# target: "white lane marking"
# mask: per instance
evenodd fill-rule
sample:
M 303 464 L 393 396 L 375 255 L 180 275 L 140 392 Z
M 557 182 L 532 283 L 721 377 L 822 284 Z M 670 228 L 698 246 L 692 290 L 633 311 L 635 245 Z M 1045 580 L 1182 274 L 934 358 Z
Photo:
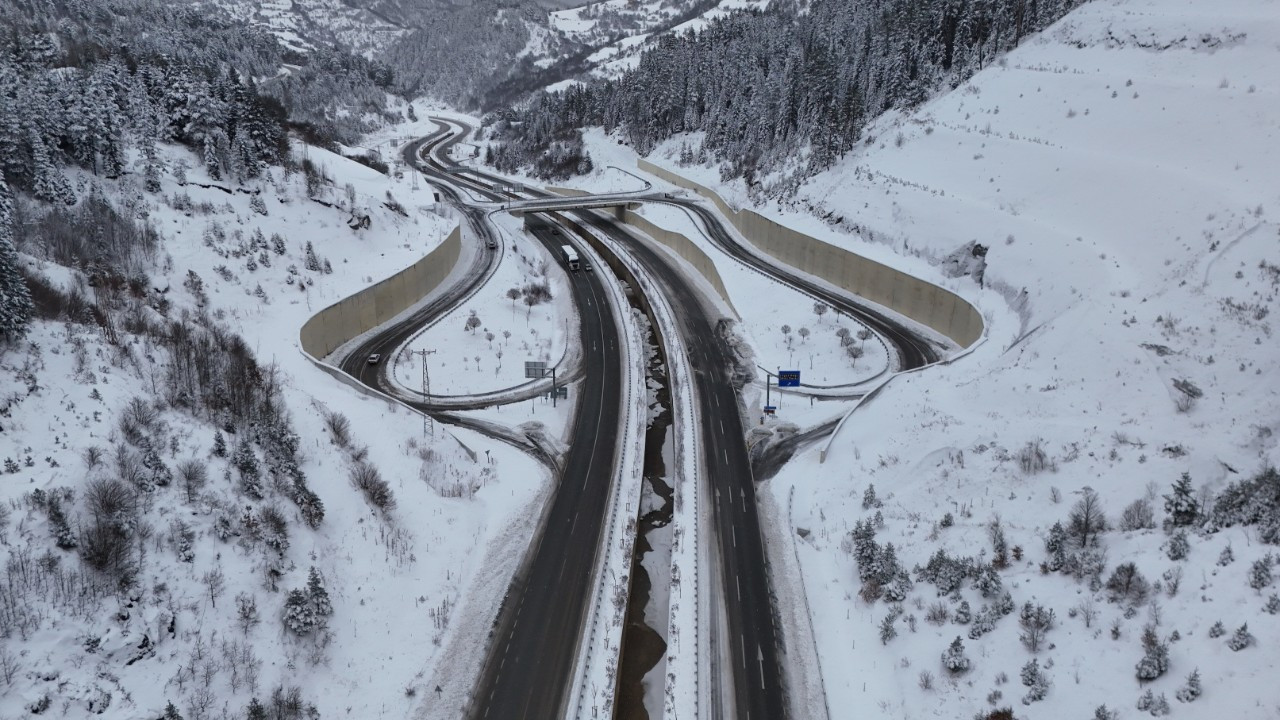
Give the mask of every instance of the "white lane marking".
M 739 578 L 735 575 L 735 582 L 737 589 L 738 600 L 741 601 L 740 582 Z

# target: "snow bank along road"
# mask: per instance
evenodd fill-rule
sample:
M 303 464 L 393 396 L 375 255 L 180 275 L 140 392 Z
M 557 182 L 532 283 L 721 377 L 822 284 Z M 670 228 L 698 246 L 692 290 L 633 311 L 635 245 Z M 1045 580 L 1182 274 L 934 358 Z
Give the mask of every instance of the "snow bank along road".
M 579 340 L 586 369 L 572 425 L 572 440 L 553 494 L 546 508 L 532 553 L 513 579 L 491 634 L 487 658 L 467 713 L 476 718 L 550 718 L 562 716 L 586 610 L 615 462 L 621 407 L 621 353 L 618 332 L 599 273 L 571 273 L 570 284 L 581 319 Z M 374 352 L 390 356 L 423 324 L 463 301 L 481 287 L 501 257 L 501 248 L 481 256 L 487 264 L 477 264 L 467 281 L 408 318 L 368 338 L 345 359 L 343 369 L 367 385 L 391 395 L 393 383 L 377 365 L 369 366 L 364 359 Z M 408 146 L 404 153 L 409 164 L 423 172 L 442 194 L 459 207 L 482 244 L 498 236 L 487 223 L 484 210 L 466 205 L 458 185 L 489 199 L 502 199 L 498 194 L 449 173 L 437 154 L 464 136 L 443 125 L 439 131 Z M 563 240 L 547 226 L 533 233 L 555 257 Z M 426 413 L 439 409 L 428 402 L 409 402 Z

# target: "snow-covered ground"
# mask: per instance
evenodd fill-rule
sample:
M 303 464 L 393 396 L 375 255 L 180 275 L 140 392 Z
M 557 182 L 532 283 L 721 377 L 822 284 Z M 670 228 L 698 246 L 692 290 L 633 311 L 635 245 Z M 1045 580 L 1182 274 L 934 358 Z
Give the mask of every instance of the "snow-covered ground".
M 541 361 L 551 367 L 563 364 L 569 338 L 577 336 L 577 319 L 562 265 L 549 255 L 542 244 L 520 232 L 520 222 L 502 213 L 493 218 L 503 231 L 500 250 L 505 254 L 496 272 L 470 301 L 458 308 L 412 339 L 394 360 L 395 379 L 406 388 L 420 392 L 423 378 L 422 358 L 427 360 L 432 394 L 463 395 L 497 391 L 525 383 L 524 362 Z M 544 301 L 534 291 L 529 305 L 525 300 L 531 293 L 520 291 L 546 283 L 552 298 Z M 470 321 L 473 312 L 478 321 Z M 410 354 L 425 351 L 430 354 Z
M 457 661 L 475 642 L 454 643 L 454 638 L 481 636 L 525 543 L 548 479 L 547 470 L 510 447 L 467 431 L 424 428 L 420 416 L 347 387 L 311 364 L 297 349 L 298 329 L 315 311 L 403 268 L 437 245 L 457 221 L 438 213 L 426 183 L 386 176 L 320 149 L 295 148 L 336 182 L 321 198 L 339 208 L 307 200 L 300 173 L 287 177 L 276 168 L 259 186 L 264 204 L 255 212 L 253 195 L 210 188 L 197 158 L 181 149 L 163 148 L 167 167 L 187 166 L 185 187 L 166 173 L 160 196 L 141 193 L 136 174 L 104 185 L 104 194 L 118 204 L 128 202 L 164 236 L 150 285 L 166 290 L 167 316 L 176 320 L 198 309 L 189 271 L 199 277 L 213 320 L 240 334 L 261 363 L 272 366 L 299 442 L 301 468 L 328 511 L 319 530 L 307 529 L 294 505 L 272 490 L 263 504 L 240 492 L 229 460 L 210 454 L 217 426 L 176 408 L 160 406 L 153 442 L 167 467 L 192 459 L 208 468 L 208 483 L 188 497 L 177 482 L 149 493 L 140 521 L 148 537 L 138 547 L 139 582 L 126 598 L 105 590 L 95 599 L 53 594 L 49 578 L 60 572 L 67 591 L 90 587 L 75 552 L 54 549 L 47 512 L 32 493 L 70 489 L 61 504 L 73 529 L 90 522 L 85 491 L 90 481 L 116 477 L 114 447 L 124 447 L 118 417 L 130 399 L 160 400 L 168 355 L 151 341 L 121 331 L 121 347 L 83 325 L 37 322 L 27 340 L 1 357 L 0 390 L 7 404 L 3 452 L 17 464 L 0 494 L 7 522 L 0 522 L 0 537 L 8 563 L 42 564 L 5 594 L 5 614 L 23 606 L 25 619 L 7 626 L 0 653 L 5 669 L 0 716 L 16 717 L 48 700 L 59 716 L 158 717 L 172 700 L 188 719 L 241 712 L 252 696 L 265 700 L 276 686 L 297 686 L 324 716 L 407 716 L 426 696 L 444 646 Z M 326 629 L 298 638 L 281 625 L 287 592 L 305 586 L 312 566 L 321 574 L 334 608 Z M 288 520 L 289 544 L 278 562 L 256 540 L 215 537 L 225 515 L 238 530 L 243 508 L 275 504 Z M 348 478 L 361 453 L 389 485 L 398 507 L 375 512 Z M 348 418 L 353 451 L 333 444 L 324 415 L 336 411 Z M 94 293 L 77 273 L 33 259 L 59 286 Z M 354 231 L 347 225 L 349 195 L 371 218 L 371 228 Z M 258 624 L 239 625 L 237 595 L 256 601 Z M 425 132 L 426 123 L 389 129 L 367 145 Z M 107 453 L 90 467 L 83 458 L 92 445 Z M 496 301 L 477 307 L 485 314 L 510 311 Z M 306 244 L 311 243 L 320 270 L 307 269 Z M 404 207 L 404 216 L 387 207 L 392 198 Z M 269 582 L 268 566 L 282 574 Z
M 1128 504 L 1152 493 L 1158 523 L 1172 482 L 1188 471 L 1198 492 L 1211 493 L 1276 461 L 1277 356 L 1269 315 L 1276 307 L 1279 213 L 1280 17 L 1271 1 L 1238 0 L 1206 6 L 1174 0 L 1098 1 L 1083 7 L 962 87 L 913 114 L 879 124 L 868 147 L 802 189 L 799 202 L 840 212 L 887 244 L 937 258 L 971 239 L 990 245 L 988 278 L 1027 314 L 1016 334 L 1035 331 L 1012 348 L 1009 328 L 993 327 L 993 341 L 962 362 L 897 382 L 842 429 L 824 465 L 815 451 L 798 457 L 770 486 L 781 506 L 794 487 L 794 516 L 779 538 L 810 532 L 797 540 L 832 712 L 847 718 L 855 707 L 886 717 L 967 717 L 986 707 L 1009 704 L 1030 716 L 1087 717 L 1102 703 L 1130 718 L 1144 690 L 1167 696 L 1176 716 L 1265 718 L 1280 715 L 1280 694 L 1269 680 L 1280 657 L 1280 617 L 1261 611 L 1272 588 L 1256 592 L 1245 582 L 1252 564 L 1269 550 L 1243 529 L 1192 535 L 1190 555 L 1179 562 L 1167 557 L 1169 536 L 1159 529 L 1105 533 L 1105 579 L 1125 560 L 1164 588 L 1132 615 L 1089 585 L 1058 573 L 1041 574 L 1045 534 L 1090 487 L 1099 493 L 1114 528 Z M 893 542 L 905 567 L 924 564 L 938 547 L 957 555 L 991 554 L 986 524 L 1001 517 L 1008 541 L 1026 554 L 1000 575 L 1018 607 L 1029 600 L 1057 611 L 1047 646 L 1034 655 L 1019 644 L 1018 618 L 1004 619 L 992 633 L 970 640 L 967 627 L 924 621 L 935 590 L 922 582 L 909 592 L 895 638 L 881 645 L 878 628 L 889 607 L 862 602 L 848 537 L 855 521 L 876 514 L 862 507 L 862 493 L 873 483 L 884 505 L 879 542 Z M 1171 641 L 1168 674 L 1144 686 L 1135 678 L 1144 624 Z M 1035 656 L 1052 683 L 1043 702 L 1023 709 L 1019 670 Z M 974 668 L 956 679 L 941 668 L 939 657 L 956 635 L 962 635 Z M 1017 456 L 1040 440 L 1050 467 L 1024 473 Z M 1173 697 L 1198 668 L 1205 696 L 1193 707 Z M 1259 643 L 1236 654 L 1225 640 L 1245 622 Z M 968 586 L 960 594 L 976 611 L 985 600 Z M 1093 603 L 1099 615 L 1086 627 L 1083 607 Z M 1216 621 L 1226 623 L 1228 637 L 1209 636 Z M 1175 572 L 1187 578 L 1177 593 L 1168 580 Z M 1215 564 L 1228 545 L 1236 562 Z M 934 531 L 949 511 L 957 525 Z M 925 671 L 935 676 L 931 689 L 920 688 Z M 1189 380 L 1204 396 L 1178 389 Z

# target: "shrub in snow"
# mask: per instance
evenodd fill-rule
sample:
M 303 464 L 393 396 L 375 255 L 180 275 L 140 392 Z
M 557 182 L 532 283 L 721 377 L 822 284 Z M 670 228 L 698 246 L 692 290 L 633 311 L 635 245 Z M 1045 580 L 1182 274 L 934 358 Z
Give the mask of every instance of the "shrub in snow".
M 932 624 L 940 626 L 946 623 L 950 616 L 950 611 L 946 604 L 941 601 L 937 601 L 929 606 L 925 616 L 926 621 Z
M 961 639 L 958 635 L 943 654 L 941 658 L 944 666 L 952 675 L 963 673 L 970 669 L 971 663 L 969 658 L 965 654 L 965 650 Z
M 1209 629 L 1208 634 L 1209 638 L 1217 638 L 1225 635 L 1225 627 L 1221 620 L 1215 622 L 1213 626 Z
M 1151 708 L 1155 701 L 1153 690 L 1148 689 L 1140 696 L 1136 703 L 1136 707 L 1139 711 L 1148 712 Z
M 1211 528 L 1229 527 L 1235 525 L 1258 525 L 1258 538 L 1264 543 L 1280 544 L 1280 473 L 1273 467 L 1267 467 L 1253 478 L 1231 483 L 1217 495 L 1209 519 Z
M 1218 565 L 1224 567 L 1234 561 L 1234 556 L 1232 548 L 1229 543 L 1222 551 L 1217 562 Z
M 388 483 L 382 479 L 377 469 L 373 466 L 365 462 L 358 462 L 351 470 L 351 483 L 362 492 L 369 503 L 381 511 L 388 512 L 394 509 L 396 504 L 392 491 Z
M 1251 567 L 1248 577 L 1248 586 L 1258 592 L 1272 583 L 1273 577 L 1271 567 L 1274 561 L 1273 556 L 1269 553 L 1262 558 L 1254 562 Z
M 954 515 L 950 512 L 946 512 L 943 516 L 939 523 L 942 528 L 948 528 L 954 526 Z
M 1119 529 L 1126 532 L 1150 529 L 1155 528 L 1154 510 L 1150 501 L 1145 498 L 1139 498 L 1126 507 L 1122 513 L 1119 523 Z
M 1280 613 L 1280 595 L 1271 594 L 1264 608 L 1267 613 L 1274 615 Z
M 970 574 L 973 562 L 971 558 L 958 559 L 950 557 L 943 549 L 939 549 L 933 555 L 924 568 L 917 567 L 916 571 L 918 579 L 935 584 L 938 595 L 947 595 L 959 589 L 965 579 Z
M 1022 699 L 1023 704 L 1027 705 L 1042 700 L 1047 694 L 1049 687 L 1049 680 L 1039 666 L 1038 660 L 1033 659 L 1021 669 L 1021 678 L 1023 685 L 1029 688 L 1028 692 Z
M 1023 473 L 1028 475 L 1040 472 L 1052 466 L 1047 454 L 1044 449 L 1042 439 L 1038 438 L 1027 442 L 1017 455 L 1018 464 Z
M 969 623 L 972 619 L 971 607 L 967 600 L 963 600 L 955 612 L 954 617 L 954 621 L 958 624 L 964 625 Z
M 1167 545 L 1167 551 L 1168 557 L 1172 560 L 1181 560 L 1186 558 L 1189 552 L 1190 544 L 1185 530 L 1179 529 L 1172 534 Z
M 1249 632 L 1247 626 L 1247 622 L 1238 628 L 1228 642 L 1228 647 L 1232 650 L 1237 652 L 1248 647 L 1253 644 L 1254 638 Z
M 993 630 L 995 626 L 995 622 L 999 616 L 988 607 L 984 605 L 974 617 L 968 635 L 972 639 L 977 639 Z
M 1139 605 L 1146 601 L 1150 589 L 1149 584 L 1136 567 L 1135 562 L 1121 563 L 1114 569 L 1105 586 L 1110 592 L 1113 601 L 1127 601 L 1132 605 Z
M 1119 714 L 1115 711 L 1109 710 L 1105 704 L 1104 704 L 1097 707 L 1092 720 L 1119 720 Z
M 985 598 L 998 597 L 1003 590 L 1002 580 L 995 566 L 991 564 L 983 564 L 978 566 L 974 573 L 973 586 Z
M 896 615 L 892 613 L 883 618 L 880 624 L 879 638 L 883 645 L 887 645 L 889 641 L 897 636 L 897 632 L 895 627 Z
M 1193 702 L 1202 694 L 1201 683 L 1198 668 L 1188 676 L 1185 686 L 1181 688 L 1176 692 L 1175 696 L 1178 701 L 1186 703 Z
M 1042 647 L 1048 632 L 1054 625 L 1055 616 L 1054 611 L 1039 605 L 1033 606 L 1029 601 L 1023 605 L 1020 617 L 1020 624 L 1023 630 L 1019 637 L 1023 645 L 1031 652 L 1035 653 Z
M 1194 525 L 1200 517 L 1200 507 L 1194 496 L 1194 491 L 1189 474 L 1184 472 L 1174 484 L 1170 494 L 1163 496 L 1165 501 L 1165 509 L 1167 516 L 1166 523 L 1167 527 L 1184 527 Z
M 1157 696 L 1151 704 L 1149 712 L 1154 717 L 1164 716 L 1169 714 L 1171 710 L 1166 697 L 1163 693 Z

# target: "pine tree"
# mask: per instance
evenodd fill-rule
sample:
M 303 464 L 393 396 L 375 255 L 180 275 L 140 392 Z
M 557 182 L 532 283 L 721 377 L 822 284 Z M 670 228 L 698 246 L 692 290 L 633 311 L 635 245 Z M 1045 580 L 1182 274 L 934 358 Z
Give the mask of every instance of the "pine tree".
M 321 270 L 320 262 L 317 257 L 311 242 L 307 241 L 305 248 L 305 260 L 304 267 L 310 271 L 317 272 Z
M 1171 494 L 1163 496 L 1165 500 L 1165 510 L 1168 515 L 1167 524 L 1173 527 L 1183 527 L 1195 524 L 1200 514 L 1199 504 L 1194 497 L 1194 491 L 1189 474 L 1184 472 L 1174 484 Z
M 245 720 L 270 720 L 265 708 L 256 697 L 251 699 L 249 704 L 246 708 Z
M 332 615 L 333 610 L 329 596 L 324 586 L 323 580 L 315 567 L 311 566 L 308 579 L 307 594 L 312 606 L 316 618 L 326 618 Z
M 19 269 L 19 260 L 13 241 L 13 208 L 12 199 L 4 174 L 0 170 L 0 340 L 14 340 L 23 336 L 28 328 L 34 310 L 29 289 Z
M 1175 695 L 1176 699 L 1180 702 L 1189 703 L 1195 701 L 1202 693 L 1200 676 L 1197 668 L 1188 677 L 1185 686 L 1177 691 Z
M 1232 637 L 1228 642 L 1228 647 L 1232 650 L 1237 652 L 1248 647 L 1253 644 L 1254 638 L 1249 632 L 1247 627 L 1247 623 L 1240 626 L 1234 633 Z
M 1045 549 L 1048 557 L 1047 565 L 1050 570 L 1055 572 L 1062 569 L 1066 562 L 1067 542 L 1067 533 L 1060 522 L 1055 522 L 1050 529 L 1045 541 Z
M 1022 702 L 1026 705 L 1043 700 L 1047 693 L 1050 685 L 1049 680 L 1038 664 L 1038 660 L 1034 658 L 1021 669 L 1021 682 L 1030 689 L 1023 698 Z
M 167 703 L 162 720 L 183 720 L 183 718 L 176 706 L 171 701 Z
M 212 451 L 215 456 L 220 457 L 226 457 L 227 453 L 227 447 L 225 439 L 223 435 L 220 431 L 215 431 Z
M 963 673 L 970 669 L 971 664 L 970 660 L 965 654 L 965 649 L 961 639 L 958 635 L 950 645 L 948 649 L 942 654 L 942 662 L 945 668 L 954 675 Z
M 1261 590 L 1271 584 L 1273 580 L 1273 576 L 1271 567 L 1273 563 L 1273 556 L 1269 553 L 1262 558 L 1254 562 L 1251 566 L 1248 578 L 1248 586 L 1260 594 Z
M 246 494 L 255 499 L 263 498 L 261 484 L 261 470 L 255 454 L 247 438 L 242 438 L 238 443 L 234 454 L 232 458 L 232 462 L 239 472 L 241 488 Z
M 286 252 L 286 245 L 283 237 L 277 233 L 273 233 L 271 237 L 272 249 L 275 254 L 282 257 Z
M 317 622 L 312 605 L 306 595 L 302 590 L 295 589 L 290 592 L 286 599 L 284 621 L 287 628 L 295 634 L 304 635 L 315 629 Z

